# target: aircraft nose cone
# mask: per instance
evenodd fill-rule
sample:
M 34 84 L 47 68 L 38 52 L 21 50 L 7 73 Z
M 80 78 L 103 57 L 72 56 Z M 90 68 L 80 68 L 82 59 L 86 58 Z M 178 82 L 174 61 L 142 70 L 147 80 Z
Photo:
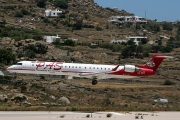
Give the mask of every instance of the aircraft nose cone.
M 11 66 L 6 69 L 6 70 L 10 72 L 12 68 L 12 66 Z
M 10 67 L 9 67 L 5 70 L 9 71 L 10 69 Z

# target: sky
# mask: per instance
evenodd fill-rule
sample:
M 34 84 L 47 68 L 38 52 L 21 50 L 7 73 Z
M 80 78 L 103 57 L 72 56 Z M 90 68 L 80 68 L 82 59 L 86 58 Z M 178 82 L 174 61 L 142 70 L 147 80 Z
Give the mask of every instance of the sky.
M 180 0 L 94 0 L 94 2 L 98 4 L 98 5 L 103 7 L 104 8 L 108 7 L 112 8 L 116 7 L 120 10 L 124 10 L 130 13 L 132 13 L 136 15 L 136 16 L 145 17 L 145 15 L 147 19 L 155 20 L 155 19 L 160 22 L 163 21 L 169 21 L 174 22 L 178 20 L 180 20 Z

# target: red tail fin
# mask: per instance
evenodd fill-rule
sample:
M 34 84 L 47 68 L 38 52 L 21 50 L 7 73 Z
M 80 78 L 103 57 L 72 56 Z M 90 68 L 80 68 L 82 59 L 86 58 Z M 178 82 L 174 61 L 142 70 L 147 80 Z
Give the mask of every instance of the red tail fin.
M 145 64 L 144 65 L 140 65 L 137 67 L 142 68 L 153 69 L 155 72 L 159 66 L 164 59 L 169 58 L 170 58 L 170 56 L 166 56 L 162 54 L 156 54 L 154 55 L 153 55 L 151 59 Z

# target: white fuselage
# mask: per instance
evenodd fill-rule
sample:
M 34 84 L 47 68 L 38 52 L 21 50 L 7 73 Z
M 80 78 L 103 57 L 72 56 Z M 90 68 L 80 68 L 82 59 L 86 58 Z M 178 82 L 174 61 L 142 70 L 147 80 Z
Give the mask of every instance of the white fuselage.
M 16 64 L 11 66 L 7 69 L 9 72 L 18 73 L 38 74 L 46 74 L 61 75 L 65 75 L 79 77 L 92 78 L 96 76 L 98 76 L 97 79 L 117 78 L 133 78 L 138 76 L 119 75 L 111 74 L 106 74 L 109 72 L 113 70 L 116 66 L 117 65 L 111 65 L 93 64 L 89 64 L 73 63 L 55 62 L 43 62 L 37 61 L 39 62 L 33 61 L 21 61 Z M 124 68 L 124 66 L 120 66 L 115 70 L 118 71 Z

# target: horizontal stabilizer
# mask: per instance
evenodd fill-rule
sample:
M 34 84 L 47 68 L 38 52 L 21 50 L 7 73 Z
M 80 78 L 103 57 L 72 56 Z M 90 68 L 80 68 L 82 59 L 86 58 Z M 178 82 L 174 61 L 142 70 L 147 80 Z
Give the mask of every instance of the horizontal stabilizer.
M 157 56 L 154 58 L 174 58 L 171 56 Z

